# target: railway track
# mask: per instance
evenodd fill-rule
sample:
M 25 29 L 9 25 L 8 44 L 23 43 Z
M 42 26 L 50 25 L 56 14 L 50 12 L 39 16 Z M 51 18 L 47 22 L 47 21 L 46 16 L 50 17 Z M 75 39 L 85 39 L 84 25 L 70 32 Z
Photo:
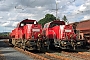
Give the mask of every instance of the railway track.
M 36 59 L 45 60 L 71 60 L 71 59 L 61 56 L 56 55 L 51 53 L 46 53 L 48 52 L 44 53 L 33 53 L 29 51 L 25 51 L 22 49 L 16 47 L 15 49 L 27 55 L 31 56 Z
M 78 52 L 78 54 L 89 56 L 90 56 L 90 53 L 86 52 Z
M 38 53 L 40 54 L 36 54 L 45 58 L 47 58 L 47 60 L 60 60 L 58 59 L 53 57 L 43 53 Z
M 88 54 L 85 52 L 77 52 L 79 53 L 73 52 L 68 52 L 62 51 L 62 53 L 67 55 L 72 56 L 78 58 L 85 60 L 90 60 L 90 56 L 89 58 L 90 54 L 89 52 Z
M 0 50 L 0 60 L 5 60 L 5 58 L 3 54 L 2 54 Z
M 14 49 L 20 51 L 20 52 L 25 54 L 29 56 L 32 56 L 34 59 L 39 60 L 71 60 L 71 59 L 61 56 L 56 55 L 49 53 L 45 52 L 47 53 L 33 53 L 29 51 L 24 51 L 23 49 L 16 47 L 14 47 Z M 6 39 L 5 42 L 6 43 L 9 45 L 8 41 Z
M 51 53 L 45 52 L 47 53 L 36 53 L 28 51 L 24 51 L 24 50 L 17 47 L 15 48 L 13 48 L 21 52 L 22 53 L 27 54 L 25 55 L 32 56 L 34 59 L 39 60 L 81 60 L 79 59 L 84 60 L 90 60 L 90 56 L 89 58 L 90 54 L 90 53 L 82 52 L 70 52 L 62 51 L 59 53 L 58 51 L 56 55 L 56 52 Z M 5 41 L 5 42 L 9 44 L 8 41 Z M 75 58 L 77 59 L 74 59 Z

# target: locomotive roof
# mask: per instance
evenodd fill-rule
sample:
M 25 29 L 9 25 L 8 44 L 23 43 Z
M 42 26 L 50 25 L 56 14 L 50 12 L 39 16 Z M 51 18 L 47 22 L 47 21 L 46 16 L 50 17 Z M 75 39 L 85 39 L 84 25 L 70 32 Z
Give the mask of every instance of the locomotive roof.
M 35 20 L 37 25 L 38 24 L 36 20 L 26 19 L 17 24 L 17 26 L 18 28 L 21 23 L 28 24 L 34 24 Z
M 63 21 L 57 20 L 53 20 L 55 21 L 52 21 L 45 24 L 50 24 L 55 23 L 53 24 L 57 23 L 55 24 L 61 24 L 65 25 L 65 22 Z
M 37 21 L 35 20 L 26 19 L 20 22 L 21 23 L 30 23 L 28 22 L 34 23 L 32 22 Z
M 58 20 L 54 20 L 54 21 L 49 22 L 44 25 L 44 27 L 48 27 L 52 24 L 63 25 L 65 25 L 65 22 L 63 21 Z
M 61 23 L 65 24 L 65 22 L 63 21 L 57 20 L 55 20 L 50 23 L 60 23 L 61 25 Z
M 66 23 L 64 21 L 60 21 L 60 20 L 54 20 L 54 21 L 48 22 L 48 23 L 60 23 L 61 22 L 61 23 Z M 47 23 L 46 23 L 47 24 Z

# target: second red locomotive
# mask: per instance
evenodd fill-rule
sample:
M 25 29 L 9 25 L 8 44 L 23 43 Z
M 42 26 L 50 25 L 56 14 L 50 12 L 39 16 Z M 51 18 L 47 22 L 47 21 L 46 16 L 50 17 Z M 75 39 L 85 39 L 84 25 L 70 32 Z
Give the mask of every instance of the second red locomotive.
M 51 46 L 56 47 L 63 49 L 74 49 L 74 50 L 78 47 L 83 45 L 84 41 L 83 43 L 84 40 L 82 40 L 78 39 L 76 34 L 75 34 L 72 26 L 70 25 L 66 25 L 64 21 L 56 20 L 55 21 L 51 21 L 51 22 L 45 24 L 43 30 L 43 34 L 47 37 L 50 42 L 50 46 L 53 47 Z

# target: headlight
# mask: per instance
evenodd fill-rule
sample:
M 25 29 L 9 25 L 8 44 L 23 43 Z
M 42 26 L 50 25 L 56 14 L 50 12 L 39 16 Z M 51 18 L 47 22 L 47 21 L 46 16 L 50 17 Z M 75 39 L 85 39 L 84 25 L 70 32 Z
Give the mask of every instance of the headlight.
M 61 41 L 61 44 L 65 43 L 63 42 L 65 41 Z
M 62 43 L 65 44 L 66 44 L 66 42 Z
M 38 34 L 38 36 L 39 38 L 41 34 Z
M 47 44 L 47 42 L 44 42 L 44 44 Z
M 77 42 L 77 44 L 80 44 L 80 42 Z

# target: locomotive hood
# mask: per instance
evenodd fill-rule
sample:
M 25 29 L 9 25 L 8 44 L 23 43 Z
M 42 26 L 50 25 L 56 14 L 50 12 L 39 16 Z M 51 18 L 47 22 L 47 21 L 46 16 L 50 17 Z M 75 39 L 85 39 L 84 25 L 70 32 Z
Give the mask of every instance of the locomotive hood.
M 53 32 L 52 34 L 54 34 L 53 37 L 54 38 L 61 40 L 71 40 L 69 39 L 74 38 L 74 34 L 75 36 L 72 26 L 68 25 L 58 25 L 60 26 L 55 26 L 52 28 Z
M 43 30 L 47 33 L 45 33 L 48 38 L 51 39 L 65 40 L 69 39 L 67 40 L 69 40 L 74 37 L 75 34 L 74 33 L 73 27 L 70 25 L 65 25 L 65 22 L 64 21 L 56 20 L 48 23 L 47 22 L 44 26 L 44 29 Z

